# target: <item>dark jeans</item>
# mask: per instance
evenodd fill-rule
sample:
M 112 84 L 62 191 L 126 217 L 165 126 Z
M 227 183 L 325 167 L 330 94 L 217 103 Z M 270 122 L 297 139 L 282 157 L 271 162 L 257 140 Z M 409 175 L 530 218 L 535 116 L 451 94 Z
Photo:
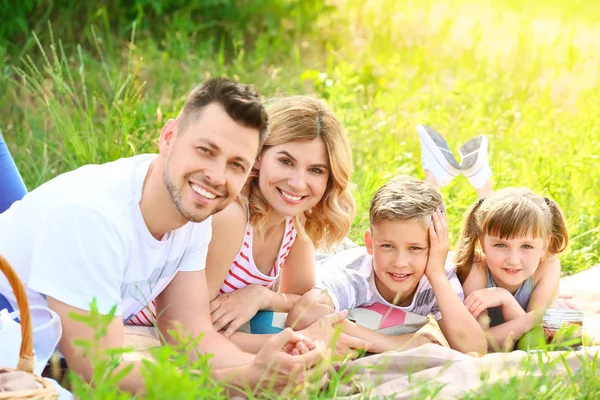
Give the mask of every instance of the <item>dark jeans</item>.
M 0 133 L 0 213 L 4 212 L 7 209 L 16 201 L 22 199 L 27 192 L 26 188 L 12 157 L 4 140 Z

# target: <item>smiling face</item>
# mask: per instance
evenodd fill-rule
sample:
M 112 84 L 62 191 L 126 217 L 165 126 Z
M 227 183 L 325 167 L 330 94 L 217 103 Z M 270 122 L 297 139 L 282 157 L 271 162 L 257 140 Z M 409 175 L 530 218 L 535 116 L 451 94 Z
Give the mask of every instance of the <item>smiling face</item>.
M 330 174 L 329 160 L 326 147 L 321 138 L 308 141 L 296 141 L 270 147 L 258 158 L 255 166 L 259 171 L 258 184 L 262 194 L 274 211 L 283 216 L 296 216 L 313 207 L 320 202 L 326 190 Z
M 167 123 L 161 132 L 160 145 L 160 156 L 166 159 L 163 176 L 165 185 L 175 206 L 184 219 L 193 222 L 201 222 L 213 214 L 225 208 L 239 193 L 246 180 L 258 151 L 259 141 L 259 130 L 242 126 L 229 117 L 220 105 L 213 103 L 206 106 L 197 119 L 186 124 L 182 132 L 178 132 L 177 122 L 172 120 Z
M 536 238 L 530 235 L 509 239 L 502 239 L 499 237 L 488 235 L 484 235 L 481 245 L 488 267 L 498 286 L 502 287 L 514 293 L 523 282 L 535 273 L 540 262 L 546 251 L 546 242 L 541 238 Z
M 408 220 L 381 220 L 371 226 L 371 232 L 365 232 L 365 243 L 368 253 L 373 256 L 373 265 L 377 289 L 384 299 L 390 303 L 402 306 L 407 306 L 411 304 L 416 289 L 420 280 L 424 274 L 428 258 L 429 244 L 428 233 L 421 219 L 412 219 Z

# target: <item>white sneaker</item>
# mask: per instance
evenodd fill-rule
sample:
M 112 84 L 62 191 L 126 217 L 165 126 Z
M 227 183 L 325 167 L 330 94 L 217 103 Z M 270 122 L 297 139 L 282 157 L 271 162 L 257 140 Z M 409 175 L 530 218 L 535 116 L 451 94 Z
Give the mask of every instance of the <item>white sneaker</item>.
M 445 139 L 438 133 L 429 127 L 419 123 L 416 128 L 419 135 L 422 152 L 422 166 L 423 170 L 429 170 L 433 175 L 440 187 L 448 185 L 453 178 L 461 173 L 461 167 L 451 151 Z
M 459 154 L 461 155 L 461 165 L 462 173 L 469 181 L 473 187 L 480 188 L 484 186 L 486 182 L 490 180 L 492 173 L 489 163 L 488 154 L 488 138 L 484 135 L 480 135 L 471 139 L 462 145 L 459 150 Z

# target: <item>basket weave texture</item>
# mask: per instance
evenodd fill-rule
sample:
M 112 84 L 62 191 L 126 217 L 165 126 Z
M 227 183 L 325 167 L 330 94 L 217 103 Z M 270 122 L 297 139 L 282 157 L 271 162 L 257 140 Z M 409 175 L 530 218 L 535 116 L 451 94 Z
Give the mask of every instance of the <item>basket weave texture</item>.
M 0 374 L 22 371 L 28 374 L 34 380 L 38 387 L 36 389 L 5 392 L 0 392 L 0 400 L 14 399 L 19 400 L 30 399 L 51 400 L 58 399 L 58 394 L 50 382 L 33 373 L 34 368 L 33 337 L 32 323 L 26 291 L 23 284 L 14 270 L 5 258 L 0 255 L 0 269 L 6 277 L 12 288 L 20 311 L 20 319 L 22 343 L 21 343 L 17 368 L 0 367 Z

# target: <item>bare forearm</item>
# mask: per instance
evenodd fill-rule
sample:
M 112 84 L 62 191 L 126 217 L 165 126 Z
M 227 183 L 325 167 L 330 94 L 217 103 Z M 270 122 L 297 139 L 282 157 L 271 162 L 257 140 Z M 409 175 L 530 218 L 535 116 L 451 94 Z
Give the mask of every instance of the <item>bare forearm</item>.
M 211 366 L 218 369 L 223 368 L 237 367 L 251 363 L 254 357 L 253 355 L 242 351 L 233 343 L 224 337 L 213 329 L 210 329 L 204 332 L 193 332 L 190 337 L 194 338 L 203 333 L 203 338 L 199 341 L 197 349 L 201 354 L 215 353 L 210 360 Z M 177 340 L 167 332 L 174 327 L 170 323 L 166 325 L 159 319 L 159 328 L 168 344 L 177 344 Z M 195 357 L 196 353 L 192 351 L 189 357 Z M 215 348 L 220 351 L 215 352 Z
M 533 328 L 540 318 L 539 312 L 531 311 L 515 319 L 489 329 L 487 332 L 488 338 L 488 346 L 490 350 L 510 350 L 514 343 L 522 337 L 526 333 Z
M 431 285 L 442 317 L 440 326 L 451 348 L 466 353 L 466 352 L 475 351 L 483 354 L 486 353 L 487 343 L 484 331 L 476 320 L 464 305 L 460 299 L 446 276 L 440 275 L 429 279 Z
M 257 354 L 263 346 L 267 340 L 274 336 L 273 334 L 253 334 L 242 332 L 235 332 L 230 338 L 231 342 L 232 342 L 240 349 L 245 352 L 253 354 Z
M 505 321 L 511 321 L 517 318 L 521 317 L 526 314 L 526 313 L 514 297 L 511 295 L 507 302 L 502 307 L 502 311 L 503 317 Z
M 267 297 L 263 308 L 261 309 L 279 312 L 289 312 L 296 303 L 302 296 L 295 294 L 289 294 L 276 292 L 268 290 L 269 293 Z
M 364 340 L 372 343 L 374 347 L 372 351 L 374 353 L 382 353 L 388 351 L 404 350 L 422 345 L 431 342 L 421 335 L 415 334 L 391 335 L 385 335 L 354 323 L 348 320 L 345 320 L 341 323 L 343 332 L 347 334 Z
M 306 301 L 305 304 L 299 304 L 292 309 L 288 315 L 286 322 L 286 325 L 297 331 L 305 328 L 317 321 L 320 318 L 335 312 L 333 308 L 321 303 L 310 301 Z

